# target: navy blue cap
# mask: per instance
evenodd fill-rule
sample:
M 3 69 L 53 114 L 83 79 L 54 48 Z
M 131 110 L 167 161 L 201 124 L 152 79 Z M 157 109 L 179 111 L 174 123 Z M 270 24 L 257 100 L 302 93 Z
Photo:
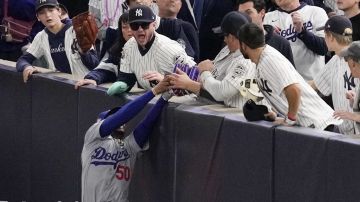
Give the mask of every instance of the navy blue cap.
M 350 20 L 347 17 L 343 16 L 337 15 L 328 19 L 325 25 L 316 29 L 317 31 L 322 30 L 328 31 L 345 36 L 352 35 L 353 31 L 352 28 L 352 24 Z
M 135 7 L 134 7 L 129 10 L 129 23 L 140 22 L 154 22 L 156 18 L 155 14 L 153 12 L 150 7 L 144 5 L 140 5 Z
M 238 11 L 233 11 L 228 13 L 223 17 L 220 28 L 218 27 L 212 29 L 214 33 L 219 34 L 231 34 L 235 36 L 237 36 L 238 31 L 242 25 L 246 24 L 251 22 L 251 19 L 246 13 Z
M 36 0 L 36 12 L 37 12 L 43 7 L 47 6 L 54 7 L 59 6 L 59 4 L 57 0 Z

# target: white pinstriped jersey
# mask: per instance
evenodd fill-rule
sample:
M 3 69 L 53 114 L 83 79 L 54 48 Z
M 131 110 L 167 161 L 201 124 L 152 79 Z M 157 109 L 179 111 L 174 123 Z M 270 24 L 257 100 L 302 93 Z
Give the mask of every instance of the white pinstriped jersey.
M 313 127 L 319 129 L 324 129 L 331 124 L 339 125 L 343 121 L 334 119 L 333 116 L 334 111 L 322 100 L 312 88 L 301 76 L 295 69 L 291 63 L 280 53 L 275 49 L 268 45 L 266 45 L 259 59 L 259 62 L 257 66 L 257 81 L 260 89 L 268 100 L 277 111 L 285 116 L 288 112 L 288 103 L 284 92 L 284 88 L 292 84 L 296 83 L 300 85 L 301 94 L 299 110 L 298 111 L 296 123 L 301 126 L 308 127 Z
M 133 36 L 124 46 L 121 60 L 120 71 L 126 73 L 134 73 L 136 77 L 138 82 L 143 88 L 147 90 L 151 89 L 150 82 L 142 78 L 144 73 L 148 71 L 156 71 L 162 74 L 166 71 L 168 72 L 172 72 L 175 64 L 178 63 L 187 64 L 190 66 L 194 66 L 195 64 L 191 57 L 188 56 L 185 51 L 178 42 L 172 40 L 162 35 L 155 32 L 155 38 L 153 43 L 147 53 L 143 57 L 139 51 L 138 44 Z
M 100 126 L 104 121 L 100 121 L 90 127 L 85 136 L 84 144 L 81 156 L 82 164 L 82 202 L 97 202 L 104 201 L 128 202 L 128 195 L 129 185 L 133 174 L 133 170 L 136 160 L 136 155 L 139 151 L 148 149 L 148 144 L 142 150 L 136 142 L 133 134 L 129 135 L 122 141 L 112 138 L 111 136 L 103 138 L 101 137 L 99 132 Z
M 110 27 L 114 29 L 118 29 L 118 22 L 119 18 L 123 13 L 125 11 L 129 8 L 128 7 L 125 2 L 125 0 L 89 0 L 89 1 L 88 5 L 99 10 L 101 14 L 100 19 L 101 23 L 106 27 Z
M 353 112 L 359 114 L 360 112 L 360 84 L 358 84 L 357 87 L 356 94 L 354 100 L 353 107 L 352 105 L 353 109 Z M 355 134 L 360 135 L 360 123 L 354 121 L 355 127 Z
M 328 95 L 332 94 L 332 99 L 335 110 L 343 110 L 347 111 L 352 112 L 352 106 L 350 106 L 349 101 L 345 95 L 347 91 L 355 90 L 356 85 L 359 83 L 357 78 L 352 77 L 350 69 L 346 61 L 341 57 L 334 55 L 330 61 L 326 64 L 325 68 L 316 75 L 314 79 L 315 84 L 319 91 L 324 95 Z M 354 122 L 349 120 L 344 120 L 342 124 L 339 127 L 340 132 L 344 134 L 350 135 L 354 135 Z
M 72 26 L 66 30 L 65 34 L 64 45 L 65 52 L 69 63 L 72 74 L 73 75 L 79 78 L 83 78 L 89 71 L 86 67 L 82 62 L 80 54 L 75 46 L 77 45 L 76 40 L 76 36 Z M 37 34 L 34 39 L 30 46 L 26 51 L 34 56 L 34 57 L 39 58 L 42 56 L 44 56 L 49 65 L 49 69 L 56 71 L 55 65 L 52 59 L 50 50 L 50 46 L 48 36 L 48 34 L 43 30 Z
M 239 50 L 233 53 L 230 52 L 226 45 L 219 53 L 216 57 L 213 62 L 215 67 L 211 73 L 208 71 L 204 71 L 201 75 L 201 80 L 203 84 L 203 88 L 209 92 L 217 101 L 223 101 L 226 106 L 234 107 L 242 109 L 248 98 L 243 97 L 240 93 L 240 83 L 246 79 L 251 79 L 255 78 L 256 69 L 255 68 L 255 64 L 250 61 L 252 60 L 245 59 Z M 221 85 L 221 89 L 214 89 L 212 84 L 216 82 Z M 267 104 L 266 100 L 257 103 L 260 104 Z M 220 100 L 216 99 L 218 98 L 223 98 Z
M 264 24 L 268 24 L 280 29 L 280 35 L 287 39 L 290 43 L 293 54 L 296 70 L 302 75 L 305 80 L 312 80 L 315 75 L 325 66 L 325 62 L 324 57 L 316 54 L 312 51 L 307 48 L 303 41 L 297 38 L 294 26 L 292 21 L 291 14 L 286 12 L 281 12 L 277 10 L 272 12 L 266 13 L 264 20 Z M 318 27 L 324 26 L 328 18 L 326 13 L 323 9 L 319 7 L 307 5 L 296 11 L 301 14 L 304 24 L 304 28 L 311 32 L 320 37 L 324 37 L 324 31 L 315 31 Z

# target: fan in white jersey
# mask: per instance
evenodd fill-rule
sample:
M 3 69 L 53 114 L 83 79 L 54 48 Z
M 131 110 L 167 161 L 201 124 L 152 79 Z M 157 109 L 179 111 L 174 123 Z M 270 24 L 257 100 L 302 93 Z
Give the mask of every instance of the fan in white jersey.
M 300 3 L 299 0 L 275 0 L 276 4 L 280 7 L 279 9 L 265 14 L 264 24 L 268 24 L 273 26 L 279 30 L 279 34 L 290 42 L 296 69 L 305 80 L 312 80 L 313 78 L 325 65 L 324 56 L 327 52 L 326 44 L 325 44 L 323 31 L 316 31 L 317 28 L 324 25 L 329 17 L 327 15 L 323 8 L 307 5 L 304 3 Z
M 129 23 L 134 37 L 129 40 L 124 46 L 121 60 L 120 69 L 118 76 L 118 82 L 116 82 L 109 88 L 108 93 L 110 95 L 122 93 L 126 90 L 130 90 L 137 80 L 139 86 L 145 89 L 150 89 L 151 87 L 162 79 L 165 72 L 171 72 L 176 63 L 188 64 L 190 66 L 194 66 L 195 62 L 186 53 L 179 43 L 155 32 L 155 28 L 156 24 L 155 20 L 156 16 L 149 7 L 142 5 L 130 8 L 129 15 Z
M 349 100 L 349 102 L 352 107 L 354 112 L 342 110 L 339 110 L 335 111 L 334 116 L 337 117 L 347 120 L 349 120 L 354 121 L 356 125 L 355 130 L 357 131 L 355 132 L 358 136 L 360 133 L 360 93 L 359 86 L 357 86 L 357 90 L 356 95 L 351 93 L 347 93 L 347 97 Z M 341 52 L 338 56 L 344 57 L 348 64 L 352 74 L 355 78 L 360 78 L 360 41 L 356 41 L 351 43 L 349 47 Z
M 291 63 L 280 53 L 275 49 L 268 45 L 265 46 L 263 30 L 253 23 L 249 23 L 242 26 L 240 29 L 238 37 L 240 42 L 240 49 L 245 58 L 250 58 L 256 65 L 256 77 L 258 85 L 265 97 L 277 111 L 286 117 L 282 123 L 290 125 L 299 125 L 301 126 L 315 128 L 323 130 L 333 125 L 339 125 L 343 121 L 333 118 L 333 111 L 317 94 L 295 69 Z
M 349 91 L 355 90 L 358 80 L 353 77 L 349 68 L 343 57 L 338 56 L 341 50 L 345 49 L 352 41 L 352 25 L 350 20 L 343 16 L 332 16 L 326 23 L 323 29 L 325 29 L 325 40 L 329 50 L 335 52 L 335 54 L 322 70 L 316 75 L 312 84 L 312 88 L 319 90 L 320 93 L 326 96 L 331 94 L 334 108 L 336 110 L 342 110 L 352 112 L 352 108 L 344 95 Z M 354 122 L 349 120 L 345 120 L 339 127 L 340 133 L 351 135 L 355 134 L 355 129 Z
M 178 74 L 174 74 L 170 77 L 171 81 L 170 81 L 172 88 L 181 88 L 192 92 L 198 95 L 202 89 L 206 90 L 217 101 L 221 101 L 227 106 L 234 107 L 242 109 L 242 107 L 249 98 L 243 94 L 245 88 L 243 88 L 245 81 L 255 78 L 255 64 L 249 60 L 244 58 L 239 49 L 239 42 L 237 37 L 237 33 L 240 27 L 244 24 L 249 23 L 249 17 L 244 13 L 236 11 L 233 11 L 224 16 L 220 28 L 213 30 L 217 33 L 222 33 L 224 36 L 224 40 L 227 45 L 219 52 L 214 61 L 206 60 L 199 63 L 198 68 L 201 75 L 200 82 L 192 81 L 187 75 L 182 72 L 178 71 Z M 261 92 L 256 98 L 263 98 Z
M 99 120 L 88 129 L 85 136 L 84 144 L 81 156 L 82 162 L 82 202 L 101 202 L 99 201 L 127 202 L 129 185 L 133 174 L 137 153 L 148 148 L 147 143 L 150 135 L 163 108 L 166 104 L 171 95 L 168 93 L 162 93 L 168 89 L 169 81 L 165 78 L 150 91 L 121 107 L 115 108 L 112 110 L 104 112 L 99 115 Z M 155 95 L 160 93 L 164 94 L 162 95 L 146 116 L 128 136 L 124 137 L 126 126 L 125 124 L 138 114 Z
M 96 67 L 99 63 L 96 53 L 94 49 L 89 50 L 88 52 L 84 53 L 78 47 L 75 32 L 70 20 L 66 21 L 62 23 L 60 18 L 61 14 L 57 0 L 37 0 L 36 5 L 36 12 L 37 18 L 44 24 L 45 29 L 38 33 L 24 55 L 19 58 L 16 65 L 18 71 L 23 72 L 24 82 L 26 82 L 31 75 L 40 71 L 32 66 L 33 61 L 43 56 L 49 65 L 49 69 L 53 70 L 57 70 L 61 72 L 72 74 L 79 78 L 83 77 L 92 69 Z

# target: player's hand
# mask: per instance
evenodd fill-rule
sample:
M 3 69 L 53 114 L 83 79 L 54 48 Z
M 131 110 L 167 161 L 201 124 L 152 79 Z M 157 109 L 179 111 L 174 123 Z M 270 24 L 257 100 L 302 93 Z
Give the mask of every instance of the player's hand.
M 24 83 L 26 83 L 32 74 L 39 72 L 38 69 L 34 68 L 36 67 L 30 66 L 28 66 L 24 69 L 23 74 L 23 79 Z
M 303 30 L 303 21 L 301 16 L 300 13 L 296 12 L 292 12 L 294 13 L 291 13 L 291 15 L 293 23 L 295 30 L 297 33 L 301 33 Z
M 333 116 L 334 118 L 338 118 L 348 120 L 357 121 L 355 122 L 360 122 L 360 114 L 358 114 L 342 110 L 338 110 L 334 112 Z
M 199 63 L 198 66 L 199 72 L 200 74 L 205 71 L 212 71 L 214 69 L 214 65 L 212 61 L 207 59 L 208 60 L 205 60 Z
M 143 79 L 150 81 L 155 81 L 159 82 L 163 80 L 164 78 L 164 76 L 158 72 L 156 71 L 148 71 L 143 74 Z
M 170 86 L 170 78 L 168 76 L 164 76 L 166 77 L 160 81 L 153 89 L 154 96 L 155 95 L 156 95 L 164 92 L 168 90 Z
M 189 85 L 193 82 L 186 73 L 182 71 L 178 68 L 176 69 L 176 73 L 173 73 L 167 76 L 170 80 L 170 88 L 175 89 L 180 89 L 189 90 Z
M 345 94 L 346 97 L 349 101 L 350 106 L 353 106 L 355 96 L 355 92 L 353 91 L 350 91 L 346 92 L 346 96 Z
M 79 80 L 75 85 L 75 89 L 77 90 L 80 86 L 87 85 L 91 84 L 97 86 L 97 84 L 95 80 L 89 79 L 81 79 L 83 80 Z

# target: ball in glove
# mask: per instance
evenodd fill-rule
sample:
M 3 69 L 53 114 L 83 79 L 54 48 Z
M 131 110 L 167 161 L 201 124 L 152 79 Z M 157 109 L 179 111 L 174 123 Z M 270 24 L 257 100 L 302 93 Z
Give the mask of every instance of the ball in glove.
M 97 38 L 98 28 L 96 24 L 95 18 L 88 12 L 84 12 L 72 18 L 73 29 L 75 30 L 76 38 L 79 46 L 84 53 L 90 50 L 93 44 L 95 44 L 96 38 Z

